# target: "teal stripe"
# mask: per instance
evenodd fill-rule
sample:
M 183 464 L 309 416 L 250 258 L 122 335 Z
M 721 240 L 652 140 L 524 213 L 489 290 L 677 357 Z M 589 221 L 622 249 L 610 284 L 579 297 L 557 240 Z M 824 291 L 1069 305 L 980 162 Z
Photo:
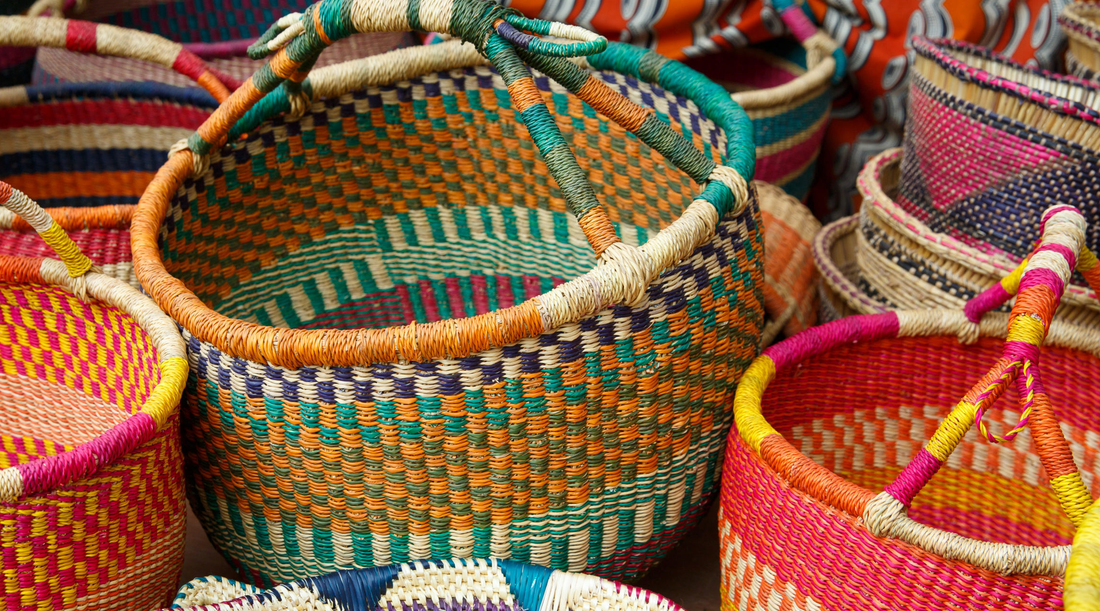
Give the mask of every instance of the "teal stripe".
M 777 143 L 808 130 L 824 116 L 828 113 L 831 103 L 828 93 L 823 94 L 811 99 L 795 108 L 771 117 L 755 118 L 752 122 L 756 147 L 762 147 Z

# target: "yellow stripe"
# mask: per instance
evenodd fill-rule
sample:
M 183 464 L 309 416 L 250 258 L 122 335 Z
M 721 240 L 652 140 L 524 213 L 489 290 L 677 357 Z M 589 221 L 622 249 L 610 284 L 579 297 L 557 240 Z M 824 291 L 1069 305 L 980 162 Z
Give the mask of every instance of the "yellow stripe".
M 1096 503 L 1089 511 L 1078 527 L 1065 577 L 1063 598 L 1065 611 L 1100 611 L 1100 503 Z
M 932 437 L 924 447 L 941 462 L 945 462 L 972 425 L 977 409 L 976 405 L 962 400 L 941 423 Z
M 1074 472 L 1059 476 L 1050 481 L 1050 485 L 1066 514 L 1075 525 L 1079 525 L 1092 503 L 1092 498 L 1078 471 Z
M 183 357 L 172 357 L 159 364 L 161 376 L 158 384 L 146 401 L 141 411 L 150 415 L 154 420 L 158 427 L 162 426 L 178 407 L 186 381 L 188 373 L 188 363 Z
M 1021 279 L 1029 259 L 1025 258 L 1009 275 L 1001 279 L 1000 284 L 1008 294 L 1015 294 L 1018 290 Z
M 1019 341 L 1038 346 L 1042 345 L 1045 335 L 1045 330 L 1043 322 L 1028 315 L 1017 315 L 1010 322 L 1006 341 Z
M 758 453 L 760 442 L 768 435 L 777 433 L 762 415 L 762 396 L 768 384 L 774 379 L 776 372 L 775 363 L 767 355 L 761 355 L 753 361 L 740 380 L 734 400 L 734 415 L 739 434 L 752 449 Z
M 1100 262 L 1092 251 L 1086 247 L 1083 246 L 1078 258 L 1077 268 L 1082 272 L 1086 272 L 1094 268 Z
M 81 252 L 79 248 L 68 236 L 56 221 L 46 231 L 39 233 L 44 241 L 51 246 L 65 264 L 71 277 L 81 277 L 93 267 L 92 262 Z

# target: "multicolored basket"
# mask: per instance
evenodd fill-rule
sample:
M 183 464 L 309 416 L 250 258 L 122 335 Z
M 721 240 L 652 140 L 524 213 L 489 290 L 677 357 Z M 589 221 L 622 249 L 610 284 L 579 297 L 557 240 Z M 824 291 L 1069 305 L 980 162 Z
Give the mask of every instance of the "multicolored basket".
M 988 286 L 1012 271 L 1011 262 L 1003 257 L 989 256 L 948 236 L 934 233 L 898 206 L 891 197 L 898 183 L 901 149 L 893 149 L 871 159 L 860 174 L 858 186 L 864 198 L 859 215 L 830 224 L 814 240 L 814 259 L 830 294 L 828 301 L 833 311 L 866 314 L 895 309 L 917 309 L 935 307 L 958 309 Z M 1060 321 L 1089 328 L 1100 324 L 1100 304 L 1088 287 L 1069 284 L 1058 314 Z
M 777 187 L 760 181 L 754 181 L 763 221 L 765 250 L 764 273 L 764 304 L 767 320 L 762 335 L 762 345 L 769 345 L 780 332 L 789 336 L 813 326 L 817 321 L 818 296 L 816 289 L 818 277 L 813 260 L 811 243 L 822 225 L 803 204 Z
M 1100 263 L 1084 245 L 1085 221 L 1075 208 L 1055 205 L 1042 216 L 1043 241 L 1019 268 L 958 310 L 910 310 L 846 318 L 813 329 L 766 349 L 741 378 L 734 405 L 736 422 L 727 445 L 720 512 L 724 609 L 855 609 L 1059 609 L 1073 532 L 1094 502 L 1087 488 L 1100 472 L 1099 403 L 1091 385 L 1080 382 L 1100 373 L 1100 334 L 1050 321 L 1075 264 L 1094 285 L 1100 284 Z M 1011 314 L 992 312 L 1018 293 Z M 1078 532 L 1079 540 L 1095 536 L 1094 530 Z M 1082 551 L 1096 542 L 1081 540 Z
M 776 185 L 803 202 L 808 197 L 831 108 L 830 84 L 839 81 L 845 73 L 846 61 L 843 52 L 829 36 L 812 24 L 800 6 L 788 0 L 772 2 L 798 43 L 783 38 L 755 47 L 734 48 L 719 55 L 709 55 L 686 61 L 687 65 L 697 70 L 732 92 L 733 99 L 743 107 L 753 122 L 757 161 L 755 178 Z
M 1093 196 L 1100 187 L 1100 175 L 1095 172 L 1100 156 L 1100 88 L 1081 79 L 1035 70 L 966 43 L 917 37 L 912 41 L 916 57 L 911 79 L 904 147 L 897 204 L 933 231 L 951 236 L 989 254 L 1004 254 L 1018 261 L 1030 250 L 1042 209 L 1055 202 L 1078 206 L 1090 221 L 1100 221 L 1100 201 Z M 1100 222 L 1092 222 L 1085 240 L 1092 250 L 1100 246 Z
M 754 152 L 750 121 L 725 90 L 677 62 L 621 44 L 586 59 L 589 71 L 559 57 L 598 53 L 607 42 L 582 29 L 525 18 L 488 0 L 423 0 L 396 8 L 366 0 L 327 0 L 308 9 L 301 21 L 277 25 L 256 44 L 263 51 L 285 46 L 197 131 L 186 150 L 171 158 L 144 194 L 133 221 L 135 269 L 144 286 L 183 326 L 194 368 L 183 418 L 191 503 L 213 542 L 250 581 L 267 583 L 416 559 L 491 556 L 622 579 L 644 573 L 705 512 L 714 491 L 734 381 L 758 349 L 762 322 L 762 231 L 750 188 Z M 376 84 L 313 104 L 301 119 L 263 119 L 321 88 L 298 67 L 354 28 L 437 30 L 477 42 L 476 50 L 459 41 L 397 51 L 348 67 L 346 79 Z M 483 52 L 496 66 L 411 76 Z M 549 43 L 522 30 L 577 40 L 567 44 Z
M 579 611 L 607 609 L 618 611 L 683 611 L 678 605 L 659 595 L 637 588 L 583 574 L 565 572 L 504 560 L 457 559 L 453 560 L 431 560 L 377 568 L 344 571 L 298 581 L 264 591 L 249 585 L 218 577 L 199 578 L 184 585 L 171 608 L 195 611 L 224 611 L 243 609 L 261 611 L 364 611 L 477 609 L 487 611 Z
M 1058 16 L 1058 22 L 1067 38 L 1068 44 L 1065 57 L 1067 73 L 1096 82 L 1100 68 L 1100 5 L 1082 2 L 1075 2 L 1067 5 Z
M 234 89 L 264 64 L 248 58 L 247 47 L 275 20 L 302 10 L 310 4 L 305 0 L 96 0 L 79 15 L 84 19 L 149 32 L 179 43 L 206 61 L 230 88 Z M 150 81 L 184 87 L 194 85 L 170 71 L 126 58 L 82 55 L 59 49 L 44 49 L 38 53 L 32 83 L 127 81 Z M 414 43 L 412 36 L 402 32 L 381 32 L 355 35 L 337 42 L 319 60 L 317 66 L 333 64 L 388 51 Z
M 0 181 L 0 204 L 32 225 L 63 260 L 0 256 L 0 399 L 4 400 L 0 423 L 0 607 L 14 611 L 73 609 L 133 610 L 154 608 L 169 599 L 179 577 L 184 545 L 185 507 L 181 453 L 178 432 L 178 407 L 187 377 L 186 348 L 173 322 L 147 298 L 125 283 L 99 273 L 66 235 L 62 227 L 21 192 Z

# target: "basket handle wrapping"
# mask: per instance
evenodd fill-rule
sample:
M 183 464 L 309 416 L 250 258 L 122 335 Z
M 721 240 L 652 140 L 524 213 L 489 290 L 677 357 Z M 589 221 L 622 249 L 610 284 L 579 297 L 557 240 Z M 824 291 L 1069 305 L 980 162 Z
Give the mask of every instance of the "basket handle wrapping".
M 1073 542 L 1073 550 L 1067 567 L 1064 585 L 1063 601 L 1066 611 L 1100 611 L 1100 502 L 1096 502 L 1078 526 Z
M 772 0 L 773 8 L 779 13 L 780 17 L 795 38 L 809 51 L 818 51 L 832 56 L 835 61 L 835 70 L 831 80 L 835 85 L 843 80 L 846 70 L 847 60 L 843 49 L 826 33 L 817 27 L 796 0 Z
M 26 46 L 59 48 L 77 52 L 140 59 L 166 67 L 191 79 L 208 92 L 220 103 L 229 98 L 229 92 L 226 86 L 202 60 L 179 44 L 152 34 L 115 26 L 84 21 L 53 18 L 39 18 L 20 16 L 0 16 L 0 46 Z
M 323 0 L 303 12 L 282 18 L 249 49 L 254 59 L 275 52 L 274 57 L 222 104 L 188 141 L 195 173 L 204 171 L 207 155 L 227 142 L 232 127 L 267 94 L 282 84 L 290 96 L 301 97 L 303 81 L 320 53 L 334 41 L 357 32 L 424 30 L 448 33 L 474 44 L 502 76 L 521 120 L 525 124 L 597 257 L 603 262 L 605 253 L 643 268 L 652 267 L 644 255 L 622 243 L 544 101 L 524 60 L 546 73 L 601 113 L 616 121 L 706 187 L 699 198 L 713 205 L 719 219 L 731 210 L 740 212 L 749 198 L 747 183 L 754 171 L 755 153 L 748 116 L 719 86 L 710 91 L 705 80 L 688 68 L 661 71 L 667 59 L 634 67 L 644 74 L 661 74 L 661 79 L 684 80 L 699 93 L 704 104 L 723 105 L 721 114 L 730 146 L 729 166 L 718 165 L 658 118 L 653 110 L 639 106 L 563 58 L 598 53 L 606 49 L 606 39 L 574 26 L 529 19 L 490 0 Z M 627 52 L 606 53 L 603 62 L 629 65 L 640 60 Z M 575 40 L 567 44 L 551 43 L 536 36 L 545 35 Z M 649 281 L 664 270 L 646 270 Z M 644 290 L 636 289 L 633 298 Z
M 188 372 L 185 346 L 174 323 L 148 298 L 124 282 L 99 273 L 57 222 L 34 201 L 5 182 L 0 181 L 0 204 L 29 223 L 62 259 L 0 256 L 0 283 L 47 284 L 68 288 L 83 300 L 88 295 L 107 305 L 116 307 L 132 316 L 140 327 L 148 333 L 157 354 L 160 378 L 140 410 L 94 439 L 71 450 L 33 460 L 0 470 L 0 502 L 12 502 L 24 496 L 43 493 L 92 474 L 151 438 L 178 408 Z

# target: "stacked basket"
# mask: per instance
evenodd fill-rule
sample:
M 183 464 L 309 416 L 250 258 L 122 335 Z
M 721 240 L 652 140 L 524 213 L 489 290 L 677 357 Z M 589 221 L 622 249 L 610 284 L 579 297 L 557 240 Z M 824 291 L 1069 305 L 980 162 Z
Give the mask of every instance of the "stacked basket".
M 1100 6 L 1091 3 L 1075 2 L 1066 6 L 1058 17 L 1058 22 L 1067 38 L 1068 44 L 1065 57 L 1067 71 L 1074 75 L 1094 81 L 1100 73 Z

